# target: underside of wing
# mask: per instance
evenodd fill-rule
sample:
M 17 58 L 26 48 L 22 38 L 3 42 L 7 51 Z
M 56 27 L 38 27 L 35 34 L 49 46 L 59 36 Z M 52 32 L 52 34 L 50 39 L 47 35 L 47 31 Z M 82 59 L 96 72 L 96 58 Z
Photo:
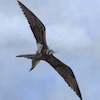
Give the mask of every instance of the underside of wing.
M 46 45 L 45 32 L 45 27 L 41 21 L 32 13 L 29 9 L 20 2 L 18 1 L 19 4 L 22 9 L 22 10 L 24 13 L 30 25 L 31 30 L 32 30 L 38 44 L 39 43 Z
M 80 98 L 82 100 L 81 92 L 80 91 L 75 77 L 73 72 L 70 67 L 64 64 L 52 55 L 51 56 L 46 58 L 45 61 L 46 61 L 59 73 L 68 84 L 76 93 Z

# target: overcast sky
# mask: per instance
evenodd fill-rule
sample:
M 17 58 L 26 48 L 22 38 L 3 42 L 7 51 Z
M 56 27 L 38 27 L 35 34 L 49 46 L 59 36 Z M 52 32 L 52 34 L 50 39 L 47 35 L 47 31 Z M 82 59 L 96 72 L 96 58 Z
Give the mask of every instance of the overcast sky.
M 43 22 L 46 27 L 46 34 L 47 42 L 50 48 L 59 53 L 53 54 L 59 59 L 66 64 L 70 66 L 73 71 L 75 75 L 80 88 L 82 94 L 83 100 L 100 100 L 100 85 L 99 87 L 100 81 L 100 25 L 100 0 L 83 0 L 85 1 L 79 0 L 62 0 L 64 1 L 58 0 L 19 0 L 24 4 Z M 33 71 L 29 72 L 31 65 L 31 60 L 26 59 L 22 58 L 16 58 L 16 55 L 23 54 L 28 54 L 35 53 L 37 48 L 35 38 L 34 38 L 27 21 L 20 8 L 16 0 L 0 0 L 0 100 L 74 100 L 80 100 L 73 90 L 68 86 L 60 75 L 46 62 L 42 61 L 35 67 Z

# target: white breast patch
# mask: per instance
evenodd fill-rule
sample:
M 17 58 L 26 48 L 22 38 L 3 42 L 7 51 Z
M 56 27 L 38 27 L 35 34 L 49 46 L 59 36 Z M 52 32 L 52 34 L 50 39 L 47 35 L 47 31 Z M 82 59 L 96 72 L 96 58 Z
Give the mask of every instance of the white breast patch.
M 43 44 L 37 43 L 37 49 L 39 50 L 36 50 L 40 53 L 43 47 Z

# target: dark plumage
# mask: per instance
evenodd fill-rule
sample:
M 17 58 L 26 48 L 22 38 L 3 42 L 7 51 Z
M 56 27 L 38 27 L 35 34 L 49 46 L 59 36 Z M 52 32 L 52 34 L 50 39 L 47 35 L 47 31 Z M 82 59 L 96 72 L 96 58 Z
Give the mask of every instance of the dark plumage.
M 80 91 L 75 77 L 73 72 L 70 67 L 66 65 L 59 60 L 55 57 L 53 55 L 54 51 L 49 49 L 46 42 L 45 33 L 45 27 L 41 21 L 26 7 L 20 2 L 18 0 L 18 2 L 28 21 L 32 31 L 36 40 L 38 49 L 37 50 L 36 54 L 30 54 L 20 55 L 16 57 L 24 57 L 30 59 L 32 59 L 32 66 L 30 70 L 30 71 L 41 61 L 39 60 L 44 60 L 50 64 L 63 78 L 68 84 L 76 93 L 80 98 L 82 100 L 81 92 Z

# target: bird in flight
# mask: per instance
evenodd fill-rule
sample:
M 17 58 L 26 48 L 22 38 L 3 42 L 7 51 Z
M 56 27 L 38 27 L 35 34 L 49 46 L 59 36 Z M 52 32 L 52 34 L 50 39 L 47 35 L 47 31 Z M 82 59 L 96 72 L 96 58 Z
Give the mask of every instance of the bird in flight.
M 30 10 L 19 1 L 18 2 L 27 19 L 31 29 L 36 40 L 37 45 L 37 49 L 36 54 L 26 54 L 15 56 L 18 57 L 24 57 L 30 59 L 32 59 L 32 66 L 30 70 L 30 71 L 42 60 L 43 60 L 49 63 L 63 78 L 68 85 L 74 90 L 81 100 L 82 100 L 82 98 L 81 93 L 79 88 L 74 74 L 70 67 L 66 65 L 55 57 L 54 58 L 53 53 L 56 53 L 53 50 L 49 49 L 49 48 L 46 42 L 46 36 L 45 38 L 46 30 L 44 25 Z

